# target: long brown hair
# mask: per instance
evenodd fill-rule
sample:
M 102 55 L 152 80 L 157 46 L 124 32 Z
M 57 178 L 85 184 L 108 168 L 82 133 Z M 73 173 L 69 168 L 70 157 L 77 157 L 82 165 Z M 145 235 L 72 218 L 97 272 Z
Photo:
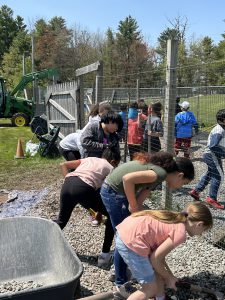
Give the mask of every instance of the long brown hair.
M 187 207 L 185 211 L 181 212 L 170 211 L 166 210 L 145 210 L 137 212 L 132 214 L 133 217 L 145 216 L 149 215 L 156 219 L 165 223 L 170 223 L 168 224 L 177 223 L 184 223 L 188 220 L 195 222 L 201 221 L 206 228 L 207 229 L 211 228 L 213 224 L 213 220 L 211 212 L 205 204 L 200 202 L 190 202 Z
M 152 154 L 152 155 L 146 152 L 138 152 L 134 154 L 133 159 L 133 160 L 137 160 L 144 164 L 147 163 L 151 163 L 158 166 L 162 167 L 168 173 L 178 172 L 182 172 L 184 174 L 184 178 L 191 180 L 193 180 L 195 174 L 194 170 L 194 166 L 190 159 L 182 157 L 175 157 L 171 154 L 167 152 L 163 151 L 159 151 L 159 152 Z

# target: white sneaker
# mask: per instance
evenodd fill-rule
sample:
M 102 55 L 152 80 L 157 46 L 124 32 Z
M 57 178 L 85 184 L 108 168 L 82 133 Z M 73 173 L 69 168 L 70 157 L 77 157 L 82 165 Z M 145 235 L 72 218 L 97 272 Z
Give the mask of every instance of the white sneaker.
M 95 219 L 94 218 L 91 222 L 91 226 L 95 227 L 99 226 L 99 222 Z
M 138 290 L 134 287 L 134 285 L 133 287 L 131 282 L 126 282 L 126 283 L 120 286 L 115 286 L 113 294 L 114 295 L 114 299 L 118 300 L 122 300 L 127 299 L 130 295 L 136 291 Z
M 89 217 L 91 224 L 91 226 L 95 227 L 99 226 L 99 222 L 92 216 Z
M 112 282 L 115 282 L 115 268 L 114 264 L 113 264 L 110 269 L 109 273 L 108 280 Z M 127 266 L 127 270 L 126 272 L 127 276 L 127 280 L 130 281 L 137 283 L 135 282 L 137 282 L 135 278 L 133 278 L 132 274 L 129 268 Z
M 109 269 L 110 267 L 113 263 L 113 253 L 110 253 L 110 254 L 105 257 L 104 257 L 100 254 L 98 258 L 98 267 L 101 268 L 105 269 Z

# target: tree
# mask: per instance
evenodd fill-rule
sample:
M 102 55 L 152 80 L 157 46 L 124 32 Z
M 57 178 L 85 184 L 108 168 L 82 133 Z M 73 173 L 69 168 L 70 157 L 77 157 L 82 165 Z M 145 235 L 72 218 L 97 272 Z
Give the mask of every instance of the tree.
M 108 28 L 106 34 L 106 38 L 104 42 L 103 56 L 104 66 L 104 75 L 108 77 L 109 76 L 117 74 L 117 70 L 118 66 L 117 62 L 118 60 L 118 56 L 116 48 L 116 45 L 115 36 L 111 28 Z M 111 85 L 115 86 L 117 85 L 117 81 L 116 77 L 112 77 L 111 84 Z
M 156 49 L 156 51 L 159 55 L 161 59 L 160 66 L 160 67 L 165 66 L 166 62 L 167 48 L 167 41 L 170 39 L 174 39 L 178 41 L 178 45 L 177 74 L 177 85 L 180 86 L 185 86 L 187 83 L 187 76 L 186 70 L 188 61 L 187 58 L 186 40 L 185 42 L 186 36 L 187 26 L 188 22 L 186 17 L 182 17 L 178 15 L 177 17 L 172 20 L 168 20 L 170 24 L 170 27 L 169 27 L 161 33 L 158 39 L 158 45 Z
M 20 80 L 22 75 L 23 61 L 23 54 L 25 53 L 27 54 L 31 52 L 31 48 L 30 37 L 27 33 L 23 31 L 24 32 L 19 32 L 15 38 L 14 39 L 11 46 L 10 45 L 9 51 L 4 54 L 2 62 L 2 74 L 5 79 L 6 77 L 8 88 L 12 89 L 19 81 Z M 26 60 L 26 68 L 28 72 L 31 71 L 31 60 L 30 58 Z
M 188 71 L 188 68 L 186 73 L 189 73 L 189 85 L 204 85 L 204 86 L 216 84 L 218 79 L 218 76 L 216 71 L 215 56 L 215 51 L 216 47 L 215 47 L 211 38 L 207 36 L 203 38 L 196 41 L 192 41 L 190 45 L 189 55 L 188 62 L 190 66 Z
M 14 20 L 13 15 L 13 10 L 6 5 L 2 5 L 0 8 L 0 66 L 1 64 L 4 53 L 8 52 L 9 49 L 14 39 L 20 31 L 25 31 L 26 27 L 26 26 L 23 22 L 23 18 L 19 16 L 17 16 Z
M 133 85 L 132 80 L 131 74 L 136 73 L 134 80 L 136 81 L 138 73 L 143 72 L 148 64 L 149 60 L 149 55 L 148 48 L 145 42 L 144 42 L 136 20 L 129 15 L 124 21 L 119 21 L 118 31 L 116 34 L 115 42 L 115 46 L 117 59 L 117 71 L 120 75 L 124 75 L 123 78 L 124 83 L 128 83 Z M 121 84 L 121 78 L 120 81 Z
M 58 68 L 62 76 L 61 80 L 66 78 L 63 75 L 64 61 L 70 41 L 71 36 L 71 32 L 66 28 L 66 24 L 65 20 L 61 17 L 54 17 L 48 22 L 42 19 L 37 20 L 35 24 L 35 29 L 33 33 L 34 37 L 35 45 L 35 68 L 37 69 L 54 68 Z
M 117 48 L 120 55 L 121 61 L 125 66 L 125 69 L 129 69 L 131 61 L 131 59 L 133 55 L 133 51 L 137 42 L 141 41 L 141 37 L 140 32 L 138 29 L 137 21 L 130 16 L 126 17 L 124 21 L 119 21 L 118 31 L 116 34 L 117 44 Z
M 178 40 L 179 33 L 178 33 L 177 29 L 168 27 L 168 28 L 161 33 L 158 39 L 158 45 L 156 49 L 157 52 L 161 57 L 162 62 L 166 57 L 167 51 L 167 41 L 170 39 L 174 39 Z

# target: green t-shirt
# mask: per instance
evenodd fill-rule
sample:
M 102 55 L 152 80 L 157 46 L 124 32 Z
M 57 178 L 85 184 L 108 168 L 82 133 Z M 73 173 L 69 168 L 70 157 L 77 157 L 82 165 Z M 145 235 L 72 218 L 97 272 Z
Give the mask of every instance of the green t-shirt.
M 122 181 L 123 176 L 129 173 L 141 171 L 151 170 L 155 172 L 157 174 L 157 178 L 155 182 L 151 183 L 147 183 L 139 184 L 135 185 L 135 191 L 136 193 L 141 190 L 144 189 L 149 188 L 147 189 L 152 190 L 158 185 L 166 179 L 167 173 L 164 169 L 158 166 L 148 163 L 144 164 L 139 161 L 132 161 L 125 163 L 114 169 L 106 178 L 106 183 L 116 192 L 124 194 L 123 179 Z

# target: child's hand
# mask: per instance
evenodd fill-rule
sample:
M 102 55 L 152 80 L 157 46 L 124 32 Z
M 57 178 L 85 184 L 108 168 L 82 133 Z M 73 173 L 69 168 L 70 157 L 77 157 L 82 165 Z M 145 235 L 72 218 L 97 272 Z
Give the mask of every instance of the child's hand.
M 131 214 L 140 210 L 138 205 L 134 206 L 130 206 L 129 204 L 128 210 L 129 210 Z
M 165 280 L 166 281 L 166 285 L 167 287 L 175 290 L 175 291 L 177 290 L 176 283 L 178 280 L 179 279 L 174 276 L 172 275 Z

